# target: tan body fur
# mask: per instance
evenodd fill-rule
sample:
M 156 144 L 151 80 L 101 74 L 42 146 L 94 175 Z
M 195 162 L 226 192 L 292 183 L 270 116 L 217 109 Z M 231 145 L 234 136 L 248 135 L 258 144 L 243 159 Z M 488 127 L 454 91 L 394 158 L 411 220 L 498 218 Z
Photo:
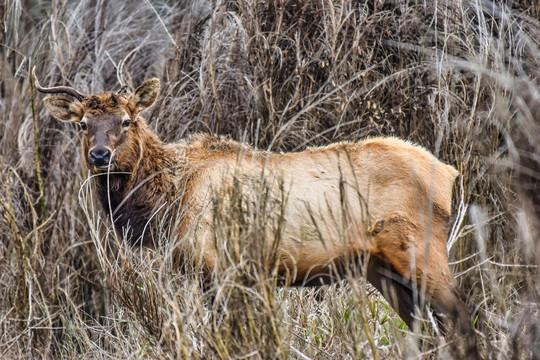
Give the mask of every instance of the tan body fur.
M 355 143 L 342 143 L 295 153 L 283 154 L 261 152 L 223 138 L 200 135 L 181 143 L 167 146 L 177 158 L 175 162 L 185 164 L 191 174 L 187 184 L 184 179 L 184 165 L 171 173 L 171 179 L 179 179 L 175 193 L 182 193 L 186 187 L 190 189 L 193 217 L 197 217 L 219 191 L 227 191 L 227 184 L 232 185 L 235 178 L 244 181 L 245 197 L 256 196 L 247 192 L 258 190 L 253 185 L 264 170 L 264 176 L 282 180 L 287 198 L 285 209 L 286 224 L 281 245 L 282 261 L 280 272 L 292 274 L 292 282 L 300 284 L 328 273 L 328 265 L 353 255 L 366 252 L 390 264 L 404 278 L 421 283 L 425 280 L 428 293 L 444 302 L 453 298 L 454 281 L 447 264 L 446 244 L 453 183 L 457 173 L 454 168 L 439 161 L 425 149 L 396 138 L 374 138 Z M 215 268 L 217 257 L 211 235 L 211 212 L 207 211 L 200 224 L 207 224 L 206 236 L 200 234 L 199 243 L 204 252 L 203 257 L 210 268 Z M 275 189 L 275 199 L 281 198 L 280 189 Z

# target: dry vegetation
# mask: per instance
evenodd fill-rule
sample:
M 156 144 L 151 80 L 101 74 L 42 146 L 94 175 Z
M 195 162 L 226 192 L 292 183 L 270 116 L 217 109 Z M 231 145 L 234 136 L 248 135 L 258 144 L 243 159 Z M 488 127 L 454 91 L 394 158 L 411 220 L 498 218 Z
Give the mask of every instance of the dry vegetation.
M 145 114 L 151 127 L 166 141 L 176 141 L 193 132 L 219 133 L 273 151 L 293 151 L 316 145 L 377 135 L 395 135 L 424 145 L 441 159 L 456 166 L 461 174 L 455 188 L 454 222 L 448 245 L 454 273 L 470 300 L 483 311 L 486 323 L 476 334 L 480 350 L 486 358 L 540 359 L 540 91 L 540 6 L 537 1 L 493 2 L 488 0 L 388 1 L 266 1 L 244 0 L 126 2 L 118 0 L 73 1 L 8 0 L 0 3 L 0 215 L 0 358 L 263 358 L 296 359 L 413 358 L 452 357 L 451 349 L 433 328 L 426 333 L 412 332 L 360 276 L 351 271 L 349 281 L 318 289 L 281 289 L 264 269 L 275 263 L 275 252 L 261 253 L 266 211 L 275 211 L 263 196 L 245 212 L 225 211 L 215 219 L 221 230 L 215 240 L 224 245 L 222 263 L 227 265 L 215 281 L 216 302 L 209 301 L 206 290 L 200 288 L 197 269 L 173 256 L 174 226 L 167 222 L 154 234 L 161 245 L 154 250 L 130 249 L 118 238 L 92 198 L 91 185 L 81 167 L 78 128 L 55 121 L 46 112 L 28 77 L 30 67 L 36 65 L 43 86 L 67 84 L 87 93 L 116 90 L 126 84 L 131 90 L 145 79 L 159 76 L 163 87 L 157 104 Z

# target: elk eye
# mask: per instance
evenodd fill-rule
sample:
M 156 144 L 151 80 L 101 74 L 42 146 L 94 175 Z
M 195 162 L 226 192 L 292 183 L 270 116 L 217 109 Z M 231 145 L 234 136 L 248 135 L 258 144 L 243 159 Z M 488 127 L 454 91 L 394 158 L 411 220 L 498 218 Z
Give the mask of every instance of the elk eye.
M 81 122 L 79 123 L 82 130 L 85 131 L 87 130 L 87 126 L 86 122 Z
M 127 119 L 123 121 L 122 126 L 124 127 L 128 127 L 130 125 L 131 121 L 130 119 Z

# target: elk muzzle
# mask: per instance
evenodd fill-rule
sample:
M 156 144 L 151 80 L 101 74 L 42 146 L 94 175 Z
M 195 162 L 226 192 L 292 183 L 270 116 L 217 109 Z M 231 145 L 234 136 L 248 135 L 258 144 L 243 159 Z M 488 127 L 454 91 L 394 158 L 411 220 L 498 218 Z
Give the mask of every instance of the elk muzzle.
M 110 165 L 111 155 L 111 151 L 103 145 L 97 145 L 90 150 L 89 155 L 89 162 L 93 165 L 98 169 L 108 169 Z

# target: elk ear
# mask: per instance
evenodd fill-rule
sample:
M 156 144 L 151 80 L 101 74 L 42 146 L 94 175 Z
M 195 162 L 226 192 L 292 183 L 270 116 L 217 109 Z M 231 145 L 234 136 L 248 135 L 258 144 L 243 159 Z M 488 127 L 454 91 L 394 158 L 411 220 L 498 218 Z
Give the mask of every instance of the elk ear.
M 155 101 L 158 95 L 160 87 L 159 79 L 154 78 L 146 81 L 137 88 L 134 93 L 131 97 L 129 101 L 130 108 L 134 113 L 138 113 L 150 107 Z
M 81 120 L 84 115 L 84 110 L 82 105 L 78 102 L 73 101 L 65 97 L 52 96 L 48 96 L 43 99 L 43 102 L 47 108 L 50 113 L 56 118 L 62 121 L 73 122 L 77 122 Z

